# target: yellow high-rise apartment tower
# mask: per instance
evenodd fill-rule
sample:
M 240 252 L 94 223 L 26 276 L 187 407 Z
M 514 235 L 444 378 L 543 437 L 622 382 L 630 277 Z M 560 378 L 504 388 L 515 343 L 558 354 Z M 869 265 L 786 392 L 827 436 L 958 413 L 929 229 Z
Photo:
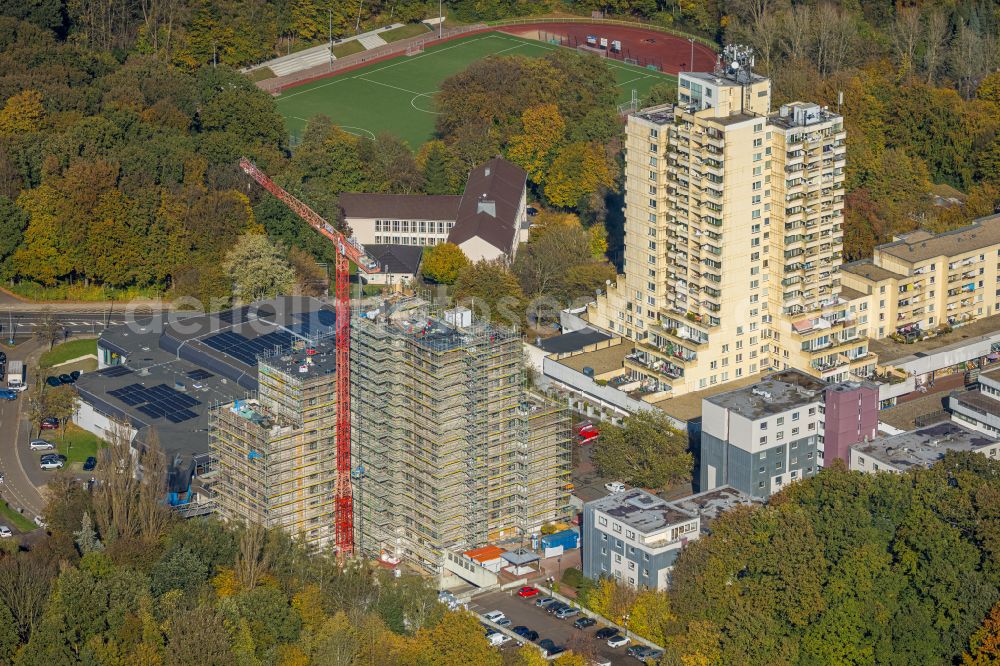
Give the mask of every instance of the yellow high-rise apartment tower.
M 839 295 L 838 269 L 841 262 L 845 139 L 842 117 L 814 104 L 790 103 L 771 113 L 771 80 L 752 72 L 753 56 L 747 47 L 727 46 L 713 73 L 680 73 L 678 102 L 640 110 L 629 117 L 626 130 L 625 273 L 587 310 L 590 322 L 636 342 L 636 351 L 625 361 L 631 377 L 643 380 L 650 400 L 702 389 L 765 371 L 793 366 L 827 379 L 843 380 L 872 373 L 875 361 L 868 353 L 866 331 L 857 327 L 857 315 Z

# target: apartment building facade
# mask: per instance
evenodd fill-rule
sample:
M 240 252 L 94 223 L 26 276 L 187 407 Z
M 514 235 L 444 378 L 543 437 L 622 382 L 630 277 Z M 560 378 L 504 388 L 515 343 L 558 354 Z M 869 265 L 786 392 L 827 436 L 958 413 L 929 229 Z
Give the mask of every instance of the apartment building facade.
M 824 420 L 823 416 L 825 383 L 802 372 L 791 370 L 775 374 L 758 383 L 704 399 L 702 403 L 702 424 L 699 472 L 700 490 L 705 491 L 727 485 L 755 499 L 765 499 L 789 483 L 814 476 L 822 466 Z
M 358 318 L 352 328 L 352 365 L 355 381 L 352 387 L 352 447 L 354 480 L 356 546 L 362 554 L 396 556 L 432 573 L 440 571 L 447 551 L 459 552 L 500 540 L 531 537 L 546 522 L 568 518 L 572 448 L 571 417 L 565 410 L 525 391 L 524 359 L 519 332 L 473 321 L 468 310 L 452 310 L 445 319 L 412 302 Z
M 714 73 L 680 73 L 678 103 L 645 109 L 629 117 L 626 130 L 626 208 L 624 274 L 587 309 L 589 322 L 636 342 L 636 354 L 626 365 L 638 380 L 655 382 L 658 393 L 650 400 L 686 393 L 772 369 L 802 366 L 824 379 L 840 380 L 874 370 L 874 360 L 868 357 L 866 332 L 857 327 L 840 295 L 837 268 L 841 260 L 845 136 L 842 117 L 814 104 L 792 103 L 771 112 L 771 81 L 752 72 L 752 56 L 743 48 L 727 47 Z
M 332 547 L 335 541 L 336 418 L 337 413 L 335 351 L 331 340 L 308 347 L 303 343 L 258 361 L 258 391 L 245 399 L 214 405 L 209 412 L 209 448 L 217 475 L 214 486 L 218 513 L 223 519 L 281 529 L 317 548 Z
M 699 538 L 701 530 L 699 514 L 681 508 L 641 489 L 629 489 L 584 504 L 582 534 L 583 575 L 595 580 L 606 577 L 635 588 L 662 590 L 667 588 L 672 566 L 684 545 Z
M 868 327 L 874 337 L 881 338 L 897 335 L 911 339 L 942 329 L 959 327 L 979 319 L 1000 313 L 1000 214 L 976 220 L 968 226 L 939 234 L 920 230 L 905 234 L 888 243 L 876 247 L 872 258 L 845 264 L 842 268 L 842 284 L 849 289 L 858 310 L 868 312 L 871 319 Z

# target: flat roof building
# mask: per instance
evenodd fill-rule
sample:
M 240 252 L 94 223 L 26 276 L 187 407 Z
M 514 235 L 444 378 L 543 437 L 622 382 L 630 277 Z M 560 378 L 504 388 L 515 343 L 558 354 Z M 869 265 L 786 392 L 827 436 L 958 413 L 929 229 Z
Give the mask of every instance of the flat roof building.
M 873 441 L 855 445 L 851 448 L 850 469 L 867 473 L 886 472 L 903 472 L 914 467 L 929 467 L 944 457 L 946 451 L 962 451 L 980 453 L 996 459 L 1000 445 L 1000 440 L 977 431 L 965 428 L 955 423 L 945 422 L 901 434 L 877 438 Z
M 212 405 L 242 399 L 258 388 L 257 355 L 333 330 L 334 312 L 316 299 L 301 297 L 284 297 L 214 313 L 164 313 L 106 329 L 97 342 L 98 372 L 82 374 L 75 387 L 81 399 L 74 422 L 106 440 L 123 424 L 135 447 L 144 444 L 151 429 L 155 429 L 168 462 L 170 502 L 181 505 L 191 499 L 191 476 L 209 470 L 209 410 Z
M 753 498 L 730 486 L 722 486 L 715 489 L 695 494 L 673 501 L 677 507 L 700 516 L 700 527 L 703 534 L 711 534 L 710 525 L 724 513 L 741 506 L 754 506 L 762 504 L 761 500 Z
M 608 577 L 635 588 L 666 589 L 669 581 L 669 573 L 682 547 L 690 541 L 698 538 L 700 533 L 700 519 L 698 514 L 687 510 L 640 489 L 631 489 L 585 503 L 583 511 L 582 544 L 583 574 L 593 579 Z
M 702 402 L 702 424 L 699 469 L 699 487 L 703 492 L 727 485 L 754 498 L 765 499 L 789 483 L 815 475 L 821 468 L 823 420 L 822 413 L 826 383 L 801 371 L 789 370 L 770 375 L 756 384 L 706 398 Z
M 1000 248 L 1000 214 L 977 219 L 970 225 L 938 234 L 920 230 L 899 236 L 891 242 L 875 247 L 872 258 L 845 264 L 841 270 L 843 284 L 862 294 L 856 300 L 868 314 L 870 334 L 877 338 L 896 336 L 910 340 L 961 326 L 1000 313 L 1000 295 L 996 294 Z

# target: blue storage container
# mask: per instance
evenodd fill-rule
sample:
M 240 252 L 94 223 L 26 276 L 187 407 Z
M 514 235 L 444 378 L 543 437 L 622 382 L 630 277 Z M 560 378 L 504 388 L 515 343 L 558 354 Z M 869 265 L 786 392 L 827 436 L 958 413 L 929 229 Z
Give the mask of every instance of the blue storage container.
M 565 551 L 579 546 L 579 533 L 572 529 L 568 529 L 542 537 L 541 542 L 542 549 L 551 548 L 555 548 L 562 546 Z

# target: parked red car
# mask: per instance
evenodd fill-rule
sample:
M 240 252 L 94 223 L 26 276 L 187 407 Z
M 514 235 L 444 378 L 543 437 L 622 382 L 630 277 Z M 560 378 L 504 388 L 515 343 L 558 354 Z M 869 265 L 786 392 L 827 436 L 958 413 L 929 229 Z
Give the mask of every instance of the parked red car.
M 59 429 L 59 419 L 52 417 L 48 417 L 42 419 L 40 423 L 40 429 L 42 430 Z
M 527 598 L 535 596 L 539 593 L 539 589 L 529 586 L 524 586 L 519 589 L 517 595 L 523 598 Z

